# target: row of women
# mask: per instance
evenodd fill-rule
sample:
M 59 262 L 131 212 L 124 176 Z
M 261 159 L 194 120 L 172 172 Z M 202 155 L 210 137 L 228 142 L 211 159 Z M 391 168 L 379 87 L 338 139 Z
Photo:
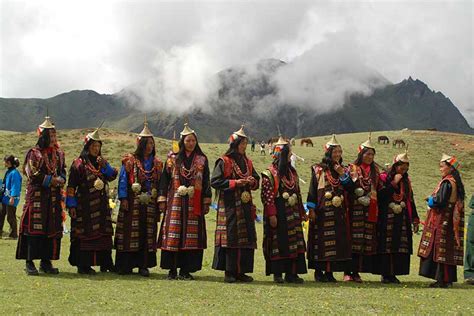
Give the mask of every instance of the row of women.
M 192 273 L 201 270 L 204 250 L 207 246 L 205 217 L 211 204 L 211 187 L 216 189 L 218 202 L 215 234 L 213 268 L 225 272 L 224 282 L 251 282 L 257 238 L 255 223 L 256 211 L 251 192 L 257 190 L 261 181 L 261 197 L 264 208 L 264 227 L 263 250 L 266 263 L 266 275 L 273 275 L 275 283 L 303 283 L 299 274 L 307 273 L 307 267 L 315 270 L 315 281 L 336 282 L 332 272 L 344 271 L 344 281 L 363 282 L 359 273 L 366 272 L 382 275 L 382 283 L 400 283 L 396 276 L 409 274 L 413 231 L 417 232 L 419 223 L 408 172 L 409 162 L 406 152 L 396 156 L 390 170 L 382 171 L 374 161 L 375 149 L 370 140 L 360 145 L 357 160 L 345 168 L 342 163 L 342 148 L 334 135 L 326 145 L 323 160 L 312 167 L 312 176 L 307 201 L 309 215 L 305 211 L 297 173 L 290 163 L 291 147 L 282 136 L 276 144 L 273 163 L 259 177 L 246 153 L 247 139 L 243 127 L 230 135 L 228 151 L 218 159 L 211 176 L 207 158 L 200 148 L 196 133 L 186 124 L 181 134 L 178 153 L 170 152 L 164 164 L 156 157 L 154 138 L 145 121 L 144 130 L 138 135 L 136 151 L 123 157 L 120 171 L 110 166 L 101 153 L 102 143 L 98 129 L 87 135 L 82 152 L 72 163 L 69 173 L 66 202 L 72 225 L 69 262 L 83 274 L 95 274 L 94 266 L 100 266 L 101 272 L 116 271 L 120 274 L 130 274 L 135 267 L 141 276 L 149 276 L 149 269 L 157 265 L 156 249 L 161 249 L 161 268 L 169 270 L 168 279 L 193 280 Z M 33 259 L 41 259 L 40 271 L 57 275 L 58 269 L 53 267 L 51 260 L 59 259 L 62 233 L 61 218 L 61 192 L 66 180 L 64 153 L 58 145 L 55 127 L 48 117 L 39 127 L 39 142 L 25 155 L 24 172 L 28 178 L 26 202 L 21 220 L 17 259 L 26 260 L 27 275 L 38 275 Z M 464 190 L 454 157 L 443 156 L 440 163 L 441 180 L 427 202 L 430 207 L 418 253 L 421 258 L 420 275 L 434 279 L 433 287 L 446 287 L 456 281 L 456 267 L 463 259 L 464 215 L 462 205 Z M 107 194 L 109 185 L 118 175 L 120 205 L 115 234 L 113 228 Z M 303 236 L 302 223 L 309 217 L 308 245 Z M 115 265 L 112 259 L 112 248 L 116 250 Z M 158 232 L 161 213 L 163 218 Z

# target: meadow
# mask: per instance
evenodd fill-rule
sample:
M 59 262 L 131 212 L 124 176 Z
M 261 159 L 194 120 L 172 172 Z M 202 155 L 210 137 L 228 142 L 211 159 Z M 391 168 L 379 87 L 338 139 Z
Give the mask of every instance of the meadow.
M 313 271 L 302 276 L 305 280 L 304 285 L 275 284 L 264 273 L 264 261 L 260 244 L 255 256 L 254 282 L 250 284 L 223 284 L 223 273 L 211 269 L 215 220 L 215 211 L 211 210 L 207 217 L 208 241 L 209 248 L 205 252 L 203 270 L 195 274 L 196 281 L 166 281 L 167 272 L 157 267 L 151 270 L 151 278 L 144 278 L 136 274 L 124 277 L 109 273 L 99 273 L 95 276 L 78 275 L 75 267 L 70 266 L 67 260 L 69 252 L 69 235 L 63 237 L 61 259 L 54 264 L 62 271 L 55 277 L 43 275 L 35 277 L 27 276 L 23 270 L 25 262 L 15 260 L 16 241 L 0 239 L 0 300 L 3 314 L 222 314 L 307 314 L 320 313 L 369 314 L 474 314 L 474 306 L 472 302 L 474 286 L 463 284 L 462 267 L 458 267 L 458 282 L 452 289 L 432 289 L 427 287 L 431 281 L 418 276 L 419 259 L 413 254 L 410 275 L 400 277 L 402 285 L 381 285 L 379 277 L 363 273 L 364 284 L 338 282 L 334 284 L 318 283 L 313 281 Z M 457 156 L 462 165 L 461 171 L 468 198 L 474 193 L 474 137 L 466 135 L 424 131 L 372 132 L 374 144 L 379 135 L 387 135 L 390 139 L 402 138 L 409 144 L 410 170 L 418 212 L 423 221 L 426 213 L 424 198 L 432 192 L 439 180 L 438 162 L 443 152 Z M 135 150 L 135 134 L 104 130 L 100 132 L 104 139 L 103 154 L 113 166 L 119 167 L 122 155 Z M 314 147 L 301 147 L 298 141 L 293 151 L 306 160 L 297 162 L 297 169 L 301 179 L 301 188 L 305 199 L 310 178 L 310 166 L 322 159 L 323 145 L 330 137 L 313 137 Z M 0 155 L 13 154 L 23 160 L 25 152 L 37 142 L 35 133 L 22 133 L 0 132 Z M 65 151 L 68 165 L 81 151 L 84 137 L 89 130 L 59 130 L 58 134 L 61 145 Z M 355 133 L 336 136 L 343 147 L 345 164 L 355 160 L 358 145 L 367 139 L 368 133 Z M 404 151 L 388 145 L 377 144 L 376 161 L 382 166 L 392 161 L 395 155 Z M 200 144 L 209 159 L 211 171 L 215 161 L 227 148 L 227 144 Z M 247 149 L 248 155 L 253 161 L 257 171 L 261 171 L 272 161 L 268 154 L 260 156 L 258 144 L 254 153 Z M 163 160 L 171 147 L 171 141 L 156 138 L 158 156 Z M 261 213 L 260 191 L 256 191 L 253 197 Z M 262 224 L 257 222 L 259 244 L 262 239 Z M 418 247 L 420 235 L 414 237 L 414 249 Z M 22 208 L 22 202 L 16 211 L 19 218 Z M 336 278 L 341 281 L 343 273 L 335 273 Z M 194 125 L 195 130 L 199 133 L 199 127 Z M 117 186 L 116 180 L 110 187 Z M 5 222 L 4 231 L 8 228 Z

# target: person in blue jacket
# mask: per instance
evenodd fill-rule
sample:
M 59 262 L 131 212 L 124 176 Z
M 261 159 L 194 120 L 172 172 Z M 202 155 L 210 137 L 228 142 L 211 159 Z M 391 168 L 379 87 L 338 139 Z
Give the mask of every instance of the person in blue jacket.
M 20 163 L 19 160 L 12 155 L 9 155 L 4 158 L 5 167 L 7 170 L 2 183 L 3 192 L 2 203 L 0 210 L 0 238 L 3 231 L 5 216 L 10 226 L 10 231 L 9 238 L 14 239 L 18 239 L 17 227 L 16 210 L 19 203 L 22 183 L 22 178 L 17 169 Z

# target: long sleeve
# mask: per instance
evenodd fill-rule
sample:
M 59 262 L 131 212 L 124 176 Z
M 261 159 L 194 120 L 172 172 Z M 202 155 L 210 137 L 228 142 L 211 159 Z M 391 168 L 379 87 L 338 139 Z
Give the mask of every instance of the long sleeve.
M 79 171 L 75 165 L 74 161 L 70 167 L 69 176 L 67 187 L 66 206 L 68 208 L 73 208 L 77 207 L 77 199 L 76 194 L 77 186 L 78 188 L 80 181 L 79 177 L 80 179 Z
M 159 195 L 158 202 L 166 202 L 169 188 L 169 186 L 171 179 L 171 171 L 169 167 L 168 168 L 168 163 L 166 163 L 163 169 L 163 171 L 161 175 L 159 186 Z
M 216 163 L 215 167 L 212 173 L 211 180 L 211 184 L 212 188 L 219 190 L 233 190 L 235 187 L 235 180 L 231 180 L 227 179 L 224 178 L 224 163 L 222 159 L 219 159 Z
M 124 165 L 122 165 L 119 176 L 118 194 L 118 198 L 120 199 L 124 199 L 128 197 L 128 176 Z
M 16 169 L 11 175 L 12 179 L 11 180 L 10 196 L 12 197 L 19 198 L 21 193 L 22 182 L 22 178 L 20 174 Z
M 254 167 L 252 171 L 252 176 L 256 181 L 256 183 L 249 189 L 253 190 L 257 190 L 259 188 L 260 184 L 260 177 L 256 170 L 255 169 Z
M 210 171 L 208 161 L 206 157 L 206 160 L 205 165 L 203 173 L 202 190 L 202 196 L 204 200 L 204 204 L 210 204 L 212 196 L 212 192 L 210 184 Z
M 28 178 L 30 182 L 37 185 L 41 185 L 45 187 L 49 187 L 52 177 L 51 175 L 48 175 L 43 172 L 40 167 L 41 166 L 42 158 L 39 152 L 35 149 L 31 149 L 27 154 L 26 158 L 26 162 L 25 171 Z
M 451 183 L 448 181 L 444 181 L 441 185 L 441 186 L 436 195 L 434 196 L 430 196 L 428 200 L 428 206 L 432 208 L 434 207 L 437 208 L 443 208 L 447 206 L 451 195 L 452 189 Z
M 411 203 L 412 211 L 412 223 L 419 223 L 420 219 L 419 220 L 419 216 L 417 212 L 416 204 L 414 198 L 413 193 L 412 191 L 410 199 Z
M 317 197 L 317 184 L 318 180 L 317 179 L 313 168 L 311 168 L 311 176 L 308 194 L 307 197 L 307 205 L 309 209 L 314 209 L 316 208 L 318 204 Z
M 262 203 L 264 206 L 264 215 L 268 217 L 271 216 L 275 216 L 277 212 L 275 204 L 275 195 L 273 187 L 270 180 L 265 176 L 263 176 L 262 179 L 262 184 L 261 197 Z
M 104 176 L 107 181 L 110 182 L 116 179 L 118 172 L 116 168 L 114 168 L 107 162 L 106 166 L 102 168 L 101 167 L 101 172 Z

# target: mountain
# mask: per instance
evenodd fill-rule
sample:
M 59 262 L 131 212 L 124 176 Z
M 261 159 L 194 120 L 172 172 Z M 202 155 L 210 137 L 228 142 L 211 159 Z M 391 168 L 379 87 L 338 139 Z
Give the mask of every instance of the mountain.
M 324 135 L 332 133 L 346 133 L 372 130 L 425 129 L 435 128 L 441 131 L 474 134 L 473 130 L 453 103 L 440 92 L 433 91 L 422 81 L 409 78 L 393 85 L 376 73 L 369 79 L 375 88 L 371 95 L 354 94 L 347 96 L 343 105 L 335 110 L 321 114 L 313 110 L 293 104 L 278 105 L 278 90 L 272 80 L 273 74 L 287 63 L 269 58 L 254 65 L 229 68 L 216 74 L 219 84 L 218 93 L 210 99 L 204 108 L 195 108 L 186 113 L 190 124 L 198 133 L 201 141 L 212 142 L 226 141 L 229 134 L 244 122 L 250 135 L 258 140 L 276 136 L 278 126 L 282 133 L 290 137 Z M 23 131 L 33 131 L 44 118 L 46 106 L 59 129 L 68 129 L 96 127 L 105 119 L 105 126 L 119 130 L 137 132 L 143 127 L 143 114 L 133 107 L 130 98 L 123 92 L 111 95 L 98 93 L 90 90 L 75 90 L 46 99 L 34 99 L 0 98 L 0 130 Z M 168 138 L 172 137 L 174 131 L 179 132 L 182 128 L 184 121 L 183 115 L 160 111 L 148 114 L 149 125 L 155 135 Z M 137 95 L 133 103 L 139 103 L 140 99 Z

